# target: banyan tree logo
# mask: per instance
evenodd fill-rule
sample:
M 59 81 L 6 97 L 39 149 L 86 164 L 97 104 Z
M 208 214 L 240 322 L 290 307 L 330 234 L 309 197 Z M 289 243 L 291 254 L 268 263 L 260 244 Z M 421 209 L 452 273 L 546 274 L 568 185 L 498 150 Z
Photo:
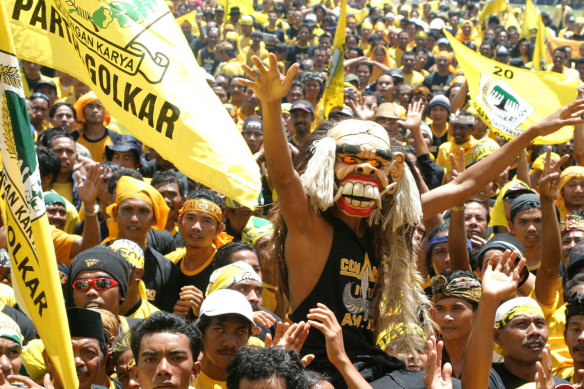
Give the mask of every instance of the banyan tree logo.
M 479 90 L 479 100 L 483 106 L 492 124 L 500 130 L 505 131 L 511 131 L 516 129 L 533 113 L 534 108 L 513 91 L 509 85 L 503 79 L 493 80 L 487 75 L 483 73 L 481 76 Z

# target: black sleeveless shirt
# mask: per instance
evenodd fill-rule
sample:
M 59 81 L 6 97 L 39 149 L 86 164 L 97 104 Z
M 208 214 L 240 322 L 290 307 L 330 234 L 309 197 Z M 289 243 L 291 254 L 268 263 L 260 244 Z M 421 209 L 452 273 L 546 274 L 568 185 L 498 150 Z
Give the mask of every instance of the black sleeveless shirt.
M 358 237 L 352 229 L 339 219 L 332 217 L 328 218 L 333 227 L 333 241 L 325 267 L 316 285 L 307 297 L 289 317 L 295 322 L 306 320 L 309 309 L 316 307 L 317 303 L 323 303 L 332 310 L 342 327 L 345 349 L 351 361 L 369 382 L 390 370 L 403 367 L 403 362 L 389 356 L 375 346 L 374 334 L 371 330 L 373 309 L 374 289 L 379 276 L 378 261 L 374 254 L 369 233 L 363 238 Z M 310 365 L 310 369 L 326 374 L 332 378 L 331 382 L 337 387 L 342 387 L 342 378 L 339 373 L 329 361 L 326 354 L 326 344 L 324 336 L 319 330 L 311 328 L 300 354 L 315 354 L 315 359 Z

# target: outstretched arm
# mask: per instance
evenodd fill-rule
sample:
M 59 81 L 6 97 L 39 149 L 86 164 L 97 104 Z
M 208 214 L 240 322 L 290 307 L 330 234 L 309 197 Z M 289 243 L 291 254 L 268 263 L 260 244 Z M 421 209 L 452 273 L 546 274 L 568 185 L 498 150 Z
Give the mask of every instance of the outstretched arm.
M 491 257 L 484 274 L 482 282 L 482 295 L 480 299 L 471 331 L 466 347 L 465 353 L 466 357 L 463 365 L 462 382 L 462 388 L 484 388 L 488 387 L 490 369 L 492 364 L 494 323 L 496 311 L 502 301 L 511 296 L 517 289 L 526 260 L 523 258 L 516 264 L 517 252 L 507 251 L 503 254 Z
M 303 188 L 300 177 L 294 168 L 281 118 L 281 100 L 288 92 L 298 68 L 297 64 L 292 65 L 286 74 L 281 74 L 278 69 L 276 57 L 270 53 L 269 60 L 270 68 L 266 69 L 262 62 L 255 56 L 251 58 L 258 70 L 259 74 L 243 63 L 242 67 L 253 80 L 239 79 L 240 83 L 252 89 L 261 102 L 262 112 L 264 123 L 264 135 L 263 142 L 266 165 L 271 182 L 278 194 L 280 206 L 282 210 L 287 227 L 290 232 L 306 231 L 307 223 L 310 223 L 314 214 L 310 208 L 309 202 Z
M 449 183 L 422 195 L 423 216 L 424 220 L 467 199 L 487 184 L 492 181 L 509 165 L 529 143 L 539 136 L 544 136 L 552 133 L 564 126 L 573 125 L 584 122 L 581 116 L 584 112 L 584 99 L 573 102 L 561 108 L 540 122 L 531 126 L 514 139 L 510 141 L 500 149 L 477 163 Z

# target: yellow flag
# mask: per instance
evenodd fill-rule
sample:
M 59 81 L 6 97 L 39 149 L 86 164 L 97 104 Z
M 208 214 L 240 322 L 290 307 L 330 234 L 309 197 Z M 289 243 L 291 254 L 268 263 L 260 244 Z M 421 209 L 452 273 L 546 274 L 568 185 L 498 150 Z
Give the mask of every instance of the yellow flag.
M 18 303 L 32 320 L 61 379 L 65 388 L 78 388 L 78 382 L 71 344 L 70 334 L 54 250 L 49 230 L 38 165 L 23 88 L 23 81 L 9 28 L 8 19 L 4 1 L 0 5 L 0 125 L 2 132 L 0 139 L 2 168 L 0 178 L 2 211 L 12 271 L 12 283 Z
M 342 107 L 344 104 L 344 68 L 343 64 L 346 35 L 346 0 L 342 0 L 340 13 L 333 43 L 333 50 L 327 71 L 327 79 L 323 96 L 325 117 L 328 118 L 330 110 L 336 107 Z
M 524 16 L 522 23 L 521 38 L 525 37 L 529 38 L 537 33 L 538 27 L 539 14 L 538 14 L 537 10 L 533 4 L 531 0 L 526 0 Z
M 545 34 L 546 28 L 541 19 L 541 15 L 538 15 L 538 26 L 535 44 L 533 55 L 533 68 L 538 71 L 542 70 L 546 70 L 546 62 L 545 58 L 546 54 L 545 38 Z
M 479 24 L 484 25 L 486 22 L 489 16 L 500 13 L 507 9 L 507 4 L 506 0 L 491 0 L 486 3 L 478 16 Z
M 5 0 L 16 49 L 20 58 L 40 63 L 72 74 L 90 87 L 113 116 L 146 145 L 154 148 L 187 176 L 249 207 L 256 206 L 261 186 L 259 169 L 248 148 L 228 113 L 201 75 L 201 70 L 166 4 L 161 0 L 94 1 L 90 0 Z
M 445 31 L 460 67 L 466 77 L 471 98 L 472 105 L 483 121 L 502 138 L 506 140 L 512 139 L 530 126 L 540 121 L 561 107 L 576 99 L 578 80 L 559 73 L 551 72 L 537 72 L 508 66 L 484 57 L 465 46 Z M 565 142 L 572 137 L 573 127 L 564 127 L 555 133 L 534 139 L 536 144 L 556 144 Z
M 510 10 L 507 14 L 507 19 L 505 23 L 505 28 L 507 31 L 511 27 L 513 27 L 517 29 L 517 31 L 521 31 L 521 28 L 519 23 L 512 10 Z
M 192 27 L 192 32 L 194 36 L 199 36 L 200 32 L 196 21 L 197 11 L 193 11 L 188 13 L 177 18 L 176 19 L 177 22 L 180 27 L 185 22 L 189 23 Z

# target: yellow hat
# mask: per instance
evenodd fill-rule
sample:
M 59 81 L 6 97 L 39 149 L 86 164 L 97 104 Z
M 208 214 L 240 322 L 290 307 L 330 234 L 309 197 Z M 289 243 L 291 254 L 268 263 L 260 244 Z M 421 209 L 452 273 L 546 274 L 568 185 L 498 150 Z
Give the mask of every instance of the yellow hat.
M 209 283 L 205 295 L 206 296 L 219 289 L 227 289 L 232 285 L 239 282 L 250 279 L 259 282 L 261 285 L 261 279 L 259 276 L 248 263 L 242 261 L 238 261 L 231 264 L 227 265 L 215 270 L 211 275 L 209 279 Z

